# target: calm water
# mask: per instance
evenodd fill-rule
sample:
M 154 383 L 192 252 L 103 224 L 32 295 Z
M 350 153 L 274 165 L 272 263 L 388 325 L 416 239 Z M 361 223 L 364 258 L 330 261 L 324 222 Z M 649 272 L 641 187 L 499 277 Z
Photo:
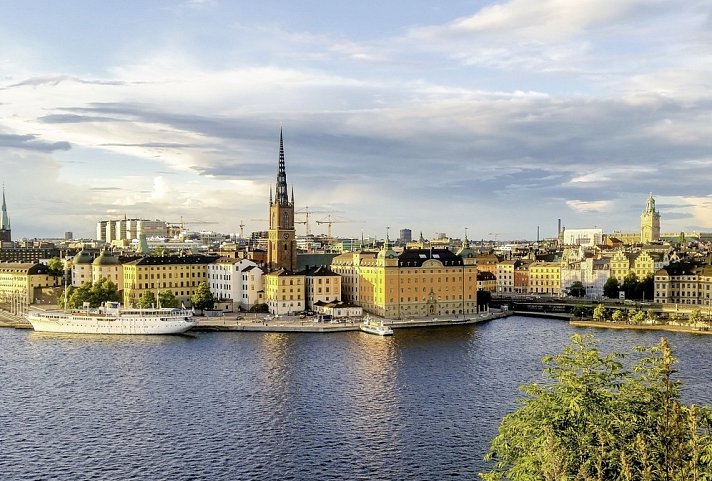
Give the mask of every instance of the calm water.
M 473 479 L 485 467 L 482 458 L 502 416 L 516 406 L 517 385 L 541 379 L 541 356 L 559 352 L 575 329 L 557 320 L 512 317 L 480 325 L 428 330 L 399 330 L 389 339 L 356 332 L 325 334 L 200 333 L 175 337 L 127 337 L 54 335 L 0 328 L 0 478 L 7 480 L 416 480 Z M 712 337 L 666 334 L 681 361 L 679 366 L 686 402 L 712 404 Z M 605 350 L 628 350 L 635 345 L 656 343 L 660 332 L 596 331 Z

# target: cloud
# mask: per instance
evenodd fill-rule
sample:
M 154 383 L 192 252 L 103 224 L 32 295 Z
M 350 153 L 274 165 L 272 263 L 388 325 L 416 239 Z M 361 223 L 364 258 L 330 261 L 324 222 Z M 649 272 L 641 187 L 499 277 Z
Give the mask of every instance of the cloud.
M 610 210 L 614 202 L 607 200 L 590 201 L 574 200 L 566 200 L 566 205 L 573 210 L 578 213 L 601 212 L 606 212 Z
M 67 141 L 49 142 L 39 139 L 37 135 L 28 134 L 24 135 L 4 134 L 0 134 L 0 148 L 18 149 L 45 152 L 51 152 L 59 150 L 67 150 L 71 149 L 71 145 Z

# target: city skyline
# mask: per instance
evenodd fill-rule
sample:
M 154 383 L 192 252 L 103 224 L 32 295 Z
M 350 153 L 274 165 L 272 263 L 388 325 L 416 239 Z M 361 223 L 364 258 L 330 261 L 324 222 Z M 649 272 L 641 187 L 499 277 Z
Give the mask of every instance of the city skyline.
M 326 233 L 327 228 L 314 222 L 332 214 L 334 235 L 384 237 L 388 225 L 392 239 L 401 227 L 430 238 L 437 232 L 474 239 L 535 239 L 555 236 L 559 218 L 565 227 L 637 232 L 649 191 L 656 197 L 663 232 L 712 230 L 712 158 L 711 1 L 684 2 L 628 0 L 453 1 L 444 6 L 425 1 L 300 3 L 203 0 L 64 4 L 33 0 L 20 4 L 0 3 L 0 164 L 14 238 L 59 236 L 70 230 L 78 237 L 92 237 L 97 220 L 122 217 L 214 222 L 210 229 L 231 233 L 267 230 L 268 198 L 276 180 L 280 127 L 284 130 L 286 173 L 297 212 L 309 206 L 312 233 Z

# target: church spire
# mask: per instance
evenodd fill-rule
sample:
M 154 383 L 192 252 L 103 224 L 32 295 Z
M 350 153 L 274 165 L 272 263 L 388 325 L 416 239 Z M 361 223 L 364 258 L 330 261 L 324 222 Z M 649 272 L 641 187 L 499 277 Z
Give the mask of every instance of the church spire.
M 276 186 L 275 189 L 275 202 L 282 206 L 288 206 L 289 202 L 287 188 L 286 172 L 285 167 L 285 161 L 282 129 L 280 127 L 279 166 Z
M 11 230 L 10 224 L 10 220 L 7 211 L 5 196 L 4 184 L 3 183 L 2 200 L 2 206 L 0 214 L 0 230 Z

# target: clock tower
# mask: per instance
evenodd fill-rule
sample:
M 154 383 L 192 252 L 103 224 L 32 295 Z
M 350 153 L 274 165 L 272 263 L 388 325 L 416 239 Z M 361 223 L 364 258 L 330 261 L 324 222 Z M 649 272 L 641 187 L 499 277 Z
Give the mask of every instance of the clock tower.
M 269 222 L 267 264 L 269 270 L 277 270 L 282 268 L 292 272 L 297 268 L 296 255 L 296 234 L 294 225 L 294 197 L 292 189 L 291 202 L 288 198 L 282 130 L 280 130 L 279 160 L 277 180 L 273 197 L 270 190 Z

